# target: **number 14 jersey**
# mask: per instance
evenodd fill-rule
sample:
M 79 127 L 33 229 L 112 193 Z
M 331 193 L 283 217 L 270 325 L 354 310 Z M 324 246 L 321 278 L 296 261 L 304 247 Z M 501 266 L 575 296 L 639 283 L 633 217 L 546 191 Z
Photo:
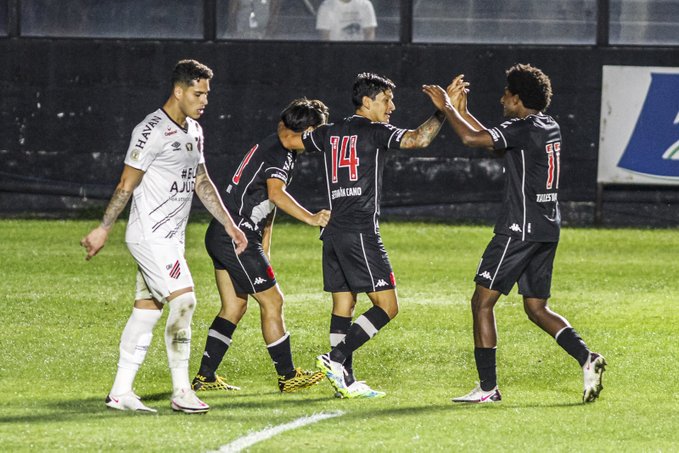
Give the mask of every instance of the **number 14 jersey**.
M 346 231 L 378 233 L 382 181 L 385 152 L 389 149 L 398 149 L 406 129 L 401 129 L 384 122 L 374 122 L 360 115 L 354 115 L 336 123 L 324 125 L 302 135 L 306 152 L 323 152 L 328 200 L 332 214 L 326 230 L 331 231 Z

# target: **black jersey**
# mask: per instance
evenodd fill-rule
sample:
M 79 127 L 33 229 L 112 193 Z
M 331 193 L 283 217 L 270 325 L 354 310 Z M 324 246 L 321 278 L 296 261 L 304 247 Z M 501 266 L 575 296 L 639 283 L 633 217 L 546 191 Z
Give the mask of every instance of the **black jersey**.
M 275 209 L 275 205 L 268 198 L 267 179 L 274 178 L 282 180 L 287 186 L 291 181 L 296 154 L 283 147 L 277 134 L 272 134 L 253 146 L 243 159 L 230 181 L 223 201 L 234 221 L 239 227 L 249 229 L 262 235 L 266 217 Z
M 505 167 L 506 175 L 504 200 L 502 210 L 495 226 L 494 233 L 508 235 L 528 241 L 545 242 L 555 242 L 559 240 L 561 218 L 558 203 L 558 193 L 560 178 L 561 133 L 558 123 L 549 115 L 540 114 L 519 118 L 514 118 L 488 130 L 492 138 L 495 150 L 505 150 Z
M 386 149 L 399 149 L 403 134 L 407 131 L 383 122 L 374 122 L 360 115 L 353 115 L 337 123 L 320 126 L 314 130 L 303 135 L 303 140 L 306 152 L 323 152 L 328 200 L 332 214 L 326 229 L 332 231 L 378 232 L 378 221 L 379 217 L 384 157 Z

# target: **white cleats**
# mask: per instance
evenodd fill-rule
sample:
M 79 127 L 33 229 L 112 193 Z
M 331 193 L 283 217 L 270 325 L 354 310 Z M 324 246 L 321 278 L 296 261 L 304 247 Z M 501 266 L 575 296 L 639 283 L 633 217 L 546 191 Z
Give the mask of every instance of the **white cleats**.
M 583 370 L 584 383 L 583 400 L 584 403 L 593 402 L 597 399 L 603 387 L 602 382 L 602 376 L 607 363 L 603 356 L 597 353 L 590 353 L 588 360 L 582 368 Z
M 501 401 L 501 395 L 497 386 L 489 391 L 485 391 L 481 389 L 480 384 L 476 384 L 478 385 L 469 393 L 463 396 L 457 397 L 452 399 L 453 402 L 470 403 L 490 403 L 497 402 Z
M 346 393 L 344 394 L 338 392 L 334 395 L 339 398 L 348 398 L 346 399 L 362 398 L 366 399 L 373 398 L 382 398 L 387 395 L 385 392 L 373 389 L 367 385 L 364 381 L 354 381 L 351 385 L 347 386 Z
M 134 392 L 130 391 L 122 395 L 115 396 L 109 394 L 106 398 L 105 403 L 110 408 L 120 410 L 128 410 L 142 412 L 156 413 L 158 410 L 145 406 Z
M 171 406 L 173 410 L 188 413 L 206 413 L 210 407 L 198 398 L 192 389 L 187 388 L 176 391 L 173 395 L 171 401 Z
M 336 391 L 338 393 L 342 395 L 342 397 L 347 397 L 348 393 L 346 384 L 344 378 L 344 369 L 341 363 L 332 361 L 329 354 L 322 354 L 316 358 L 316 367 L 324 373 Z

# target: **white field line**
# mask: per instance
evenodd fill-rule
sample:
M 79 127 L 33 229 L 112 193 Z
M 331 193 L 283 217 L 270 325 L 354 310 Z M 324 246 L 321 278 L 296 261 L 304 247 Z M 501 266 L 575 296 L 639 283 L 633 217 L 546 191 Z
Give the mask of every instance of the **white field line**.
M 299 418 L 288 423 L 267 428 L 263 430 L 246 435 L 237 439 L 230 443 L 220 447 L 216 452 L 223 453 L 232 453 L 239 452 L 257 443 L 271 438 L 286 431 L 292 430 L 327 419 L 344 415 L 345 411 L 336 411 L 334 412 L 323 412 Z

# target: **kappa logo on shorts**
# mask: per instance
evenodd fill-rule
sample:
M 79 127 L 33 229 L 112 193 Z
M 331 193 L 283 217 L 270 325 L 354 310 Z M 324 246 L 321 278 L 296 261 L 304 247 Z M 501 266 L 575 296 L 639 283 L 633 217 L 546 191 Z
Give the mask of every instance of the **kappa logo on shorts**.
M 267 282 L 266 281 L 266 280 L 260 277 L 258 277 L 254 280 L 253 284 L 255 285 L 259 285 Z
M 521 232 L 521 229 L 517 223 L 513 223 L 509 228 L 511 230 L 515 232 Z
M 375 285 L 375 287 L 379 287 L 388 286 L 388 284 L 385 280 L 381 279 L 379 279 Z
M 492 278 L 489 272 L 487 271 L 482 272 L 484 273 L 478 274 L 478 275 L 483 278 L 490 280 L 492 280 Z
M 167 268 L 170 272 L 169 271 L 169 276 L 174 279 L 178 279 L 181 274 L 180 263 L 178 260 L 173 264 L 175 265 L 168 265 Z

